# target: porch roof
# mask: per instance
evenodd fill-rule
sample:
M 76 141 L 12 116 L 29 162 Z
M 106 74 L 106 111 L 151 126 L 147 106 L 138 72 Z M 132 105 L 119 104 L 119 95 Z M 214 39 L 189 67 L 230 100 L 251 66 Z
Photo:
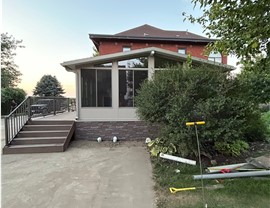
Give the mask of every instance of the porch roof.
M 136 58 L 153 55 L 153 56 L 157 56 L 173 60 L 179 61 L 183 61 L 183 62 L 187 60 L 188 56 L 184 54 L 181 54 L 167 50 L 155 47 L 150 47 L 146 48 L 134 50 L 133 50 L 125 52 L 121 52 L 93 57 L 91 57 L 80 59 L 68 61 L 61 63 L 62 66 L 68 71 L 73 71 L 80 68 L 81 67 L 89 65 L 109 63 L 109 62 L 118 61 Z M 229 65 L 218 63 L 195 57 L 191 57 L 192 61 L 192 63 L 197 64 L 204 64 L 212 66 L 217 66 L 221 68 L 226 71 L 230 71 L 235 69 L 235 67 Z

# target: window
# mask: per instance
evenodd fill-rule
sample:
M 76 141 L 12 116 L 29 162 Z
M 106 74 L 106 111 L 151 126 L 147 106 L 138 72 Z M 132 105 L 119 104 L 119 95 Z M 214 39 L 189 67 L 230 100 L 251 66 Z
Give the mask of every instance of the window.
M 208 60 L 211 61 L 213 61 L 217 63 L 222 63 L 222 58 L 221 53 L 212 51 L 212 53 L 211 51 L 208 57 Z
M 131 47 L 127 46 L 124 46 L 123 48 L 123 52 L 131 51 Z
M 178 51 L 179 54 L 186 54 L 186 49 L 184 48 L 179 48 Z
M 148 68 L 148 58 L 146 57 L 142 57 L 138 58 L 126 60 L 123 60 L 118 62 L 118 68 L 128 68 L 126 69 L 131 68 Z
M 82 71 L 81 69 L 81 86 L 82 94 L 81 92 L 82 98 L 82 107 L 111 107 L 112 105 L 111 78 L 111 70 L 110 70 L 83 69 Z
M 162 57 L 156 56 L 155 59 L 155 68 L 165 68 L 179 64 L 182 64 L 178 61 L 172 60 L 171 59 L 167 59 Z
M 119 107 L 134 107 L 134 96 L 138 95 L 137 94 L 137 91 L 142 83 L 142 82 L 148 78 L 148 71 L 146 70 L 119 70 Z

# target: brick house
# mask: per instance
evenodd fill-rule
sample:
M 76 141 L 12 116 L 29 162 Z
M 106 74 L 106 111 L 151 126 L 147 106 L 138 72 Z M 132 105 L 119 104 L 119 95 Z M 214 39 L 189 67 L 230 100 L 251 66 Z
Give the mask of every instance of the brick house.
M 214 65 L 219 67 L 224 70 L 230 70 L 235 69 L 231 66 L 226 65 L 227 61 L 227 57 L 217 53 L 211 53 L 208 57 L 203 55 L 203 50 L 208 43 L 215 41 L 186 31 L 172 31 L 164 30 L 147 25 L 143 25 L 114 35 L 94 34 L 90 34 L 89 37 L 93 42 L 99 53 L 98 56 L 64 62 L 61 65 L 68 71 L 76 73 L 76 97 L 77 107 L 76 138 L 85 139 L 95 139 L 100 136 L 104 139 L 111 139 L 114 135 L 121 139 L 142 139 L 148 136 L 152 136 L 156 132 L 153 126 L 149 127 L 142 121 L 137 118 L 133 99 L 140 84 L 144 79 L 152 79 L 154 72 L 165 68 L 167 64 L 185 64 L 187 58 L 187 54 L 191 54 L 192 58 L 192 63 L 197 65 L 201 64 Z

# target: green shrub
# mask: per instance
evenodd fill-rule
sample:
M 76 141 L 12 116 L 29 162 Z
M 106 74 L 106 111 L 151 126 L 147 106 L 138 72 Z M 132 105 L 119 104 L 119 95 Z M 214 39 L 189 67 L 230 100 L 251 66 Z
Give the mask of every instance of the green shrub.
M 241 153 L 246 151 L 249 147 L 248 143 L 244 142 L 246 141 L 238 140 L 236 140 L 231 142 L 219 142 L 215 143 L 215 147 L 219 152 L 223 152 L 229 155 L 236 156 L 242 155 L 241 154 Z
M 257 105 L 247 102 L 245 95 L 243 95 L 239 80 L 231 78 L 228 73 L 223 72 L 219 69 L 214 69 L 205 67 L 195 68 L 184 68 L 179 65 L 168 70 L 158 71 L 152 80 L 144 83 L 139 91 L 135 100 L 137 108 L 137 113 L 140 119 L 150 122 L 161 124 L 160 138 L 165 146 L 171 144 L 175 145 L 178 154 L 183 156 L 192 155 L 197 155 L 197 148 L 194 128 L 185 126 L 185 123 L 191 121 L 205 120 L 206 124 L 202 126 L 198 126 L 199 136 L 203 153 L 210 155 L 212 150 L 235 155 L 246 149 L 244 144 L 239 146 L 239 141 L 247 141 L 251 138 L 253 140 L 264 139 L 265 125 L 261 125 L 260 128 L 252 128 L 256 124 L 262 123 Z M 227 148 L 220 148 L 228 144 L 232 147 L 237 146 L 236 149 L 232 151 Z M 211 143 L 211 148 L 208 147 Z
M 1 91 L 1 115 L 8 115 L 10 112 L 11 101 L 14 99 L 17 104 L 21 103 L 25 98 L 26 94 L 24 90 L 19 88 L 2 88 Z

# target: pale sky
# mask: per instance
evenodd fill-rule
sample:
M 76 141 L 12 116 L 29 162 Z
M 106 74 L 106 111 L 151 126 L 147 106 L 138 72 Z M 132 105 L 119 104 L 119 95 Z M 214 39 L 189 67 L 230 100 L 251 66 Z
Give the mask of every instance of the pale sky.
M 187 21 L 183 22 L 182 11 L 197 16 L 203 13 L 197 8 L 193 9 L 193 5 L 190 0 L 169 0 L 165 1 L 149 0 L 43 0 L 2 0 L 2 18 L 1 33 L 7 32 L 19 40 L 23 40 L 23 44 L 26 48 L 18 49 L 15 61 L 23 75 L 22 80 L 18 87 L 23 88 L 30 96 L 38 81 L 43 75 L 48 74 L 56 76 L 62 85 L 66 92 L 65 96 L 70 97 L 75 97 L 75 76 L 72 72 L 68 72 L 59 64 L 63 62 L 81 58 L 91 57 L 93 53 L 92 49 L 93 45 L 88 36 L 89 33 L 100 34 L 113 34 L 146 24 L 166 30 L 186 30 L 204 36 L 202 26 L 192 24 Z M 236 59 L 229 57 L 228 64 L 235 65 Z

